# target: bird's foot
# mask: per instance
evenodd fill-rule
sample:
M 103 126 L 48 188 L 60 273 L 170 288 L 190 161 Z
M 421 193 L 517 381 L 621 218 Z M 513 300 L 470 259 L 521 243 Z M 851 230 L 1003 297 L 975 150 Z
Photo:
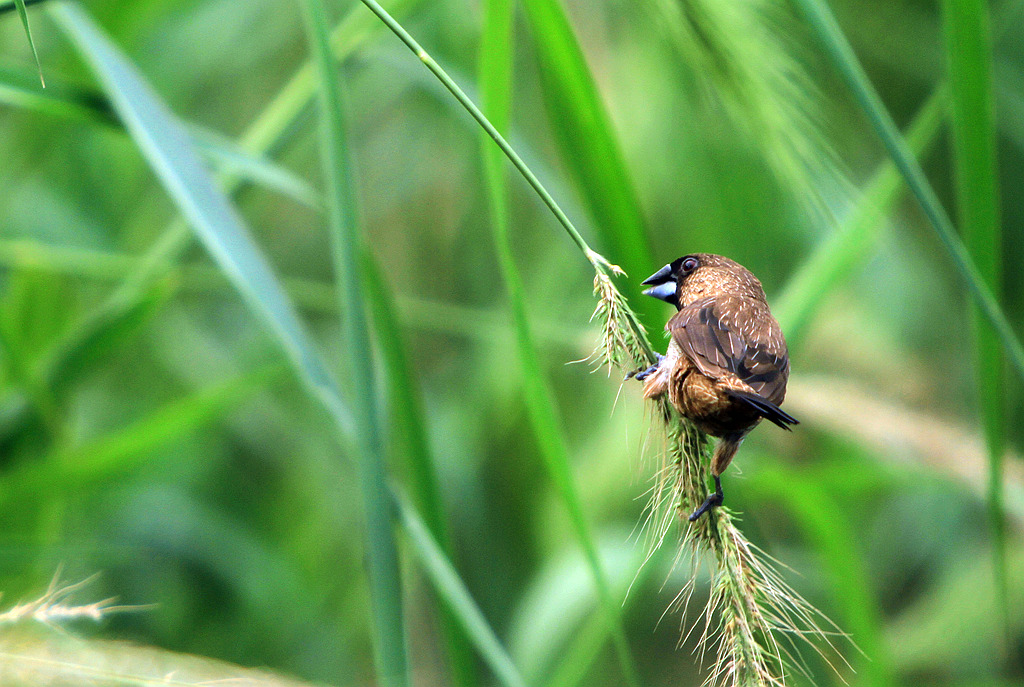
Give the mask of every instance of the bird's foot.
M 642 371 L 637 371 L 627 374 L 626 379 L 634 378 L 638 381 L 642 382 L 653 373 L 657 371 L 664 357 L 663 355 L 657 354 L 657 362 L 646 369 Z
M 721 486 L 720 478 L 715 475 L 716 491 L 709 495 L 701 506 L 694 512 L 688 518 L 690 522 L 694 522 L 707 512 L 722 505 L 724 499 L 724 495 Z
M 698 519 L 705 513 L 721 505 L 723 501 L 722 494 L 716 492 L 709 495 L 701 506 L 693 513 L 689 517 L 690 522 L 696 521 Z

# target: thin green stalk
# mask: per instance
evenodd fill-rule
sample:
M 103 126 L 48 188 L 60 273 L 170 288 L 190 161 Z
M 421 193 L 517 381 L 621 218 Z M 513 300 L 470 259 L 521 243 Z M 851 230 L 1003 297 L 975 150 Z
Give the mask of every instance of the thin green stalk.
M 983 0 L 942 0 L 947 59 L 952 97 L 951 117 L 959 223 L 969 252 L 987 286 L 996 294 L 1002 287 L 1002 260 L 996 152 L 996 123 L 992 69 L 992 43 L 987 5 Z M 988 505 L 992 536 L 997 606 L 996 615 L 1000 619 L 1005 652 L 1008 627 L 1008 599 L 1005 556 L 1006 544 L 1003 499 L 1003 457 L 1006 446 L 1006 403 L 1002 356 L 997 333 L 974 307 L 971 311 L 975 350 L 975 362 L 982 423 L 989 456 Z
M 417 56 L 434 76 L 444 85 L 470 114 L 508 158 L 546 205 L 598 273 L 610 278 L 618 273 L 618 269 L 590 247 L 556 202 L 526 164 L 498 131 L 463 91 L 403 27 L 374 0 L 361 1 Z M 641 326 L 633 314 L 629 313 L 625 318 L 634 334 L 643 347 L 646 358 L 653 362 L 658 359 L 647 342 Z
M 393 496 L 405 530 L 412 544 L 412 550 L 430 578 L 439 594 L 444 598 L 455 616 L 460 619 L 468 636 L 472 638 L 484 659 L 505 687 L 526 687 L 526 683 L 456 572 L 431 534 L 426 525 L 405 498 L 393 491 Z
M 359 230 L 354 187 L 351 177 L 341 90 L 329 41 L 329 26 L 322 0 L 305 0 L 305 13 L 313 58 L 319 77 L 321 153 L 328 190 L 327 194 L 332 252 L 342 311 L 342 337 L 345 345 L 348 376 L 356 393 L 352 407 L 366 536 L 370 587 L 373 613 L 375 658 L 378 679 L 387 687 L 403 687 L 410 684 L 403 615 L 401 580 L 397 550 L 394 540 L 391 505 L 387 492 L 385 460 L 385 430 L 378 401 L 373 349 L 362 286 Z
M 419 389 L 406 352 L 406 340 L 399 322 L 393 293 L 369 251 L 363 248 L 363 276 L 369 296 L 389 394 L 389 403 L 398 452 L 403 456 L 406 469 L 404 483 L 409 485 L 415 503 L 432 535 L 449 559 L 454 559 L 454 551 L 435 465 L 425 426 L 425 415 Z M 445 606 L 440 608 L 440 624 L 448 652 L 453 684 L 463 687 L 473 687 L 479 683 L 473 655 L 453 611 Z
M 46 86 L 40 62 L 35 44 L 30 27 L 26 7 L 26 0 L 15 0 L 15 4 L 26 34 L 29 45 L 37 66 L 41 86 L 45 88 Z
M 628 272 L 638 274 L 650 269 L 653 263 L 649 247 L 643 215 L 626 162 L 615 135 L 609 114 L 560 0 L 525 0 L 521 3 L 530 27 L 539 64 L 539 74 L 552 131 L 562 157 L 570 168 L 581 196 L 593 219 L 597 231 L 604 237 L 607 249 Z M 653 315 L 658 304 L 650 300 L 649 312 Z
M 1024 380 L 1024 349 L 1004 313 L 942 206 L 919 164 L 914 158 L 843 34 L 825 0 L 793 0 L 823 45 L 826 52 L 852 92 L 901 173 L 952 260 L 965 285 L 986 319 L 991 323 L 1017 374 Z
M 481 134 L 481 148 L 488 191 L 491 224 L 495 247 L 513 318 L 525 398 L 531 425 L 547 470 L 566 508 L 591 572 L 602 611 L 609 626 L 625 679 L 634 687 L 639 686 L 639 676 L 628 645 L 620 608 L 614 600 L 572 477 L 569 457 L 552 392 L 544 376 L 525 306 L 525 295 L 521 277 L 513 257 L 509 236 L 508 200 L 500 154 L 490 143 L 485 135 Z M 510 0 L 486 0 L 483 7 L 484 25 L 480 51 L 479 79 L 482 101 L 496 128 L 508 128 L 512 88 L 512 31 L 513 9 Z
M 0 15 L 11 11 L 20 10 L 22 5 L 27 6 L 38 4 L 45 0 L 5 0 L 4 2 L 0 2 Z

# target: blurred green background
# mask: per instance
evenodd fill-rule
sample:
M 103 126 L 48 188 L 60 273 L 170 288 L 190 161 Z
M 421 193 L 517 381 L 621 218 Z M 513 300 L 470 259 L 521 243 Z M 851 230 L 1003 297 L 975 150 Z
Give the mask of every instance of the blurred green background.
M 1020 685 L 1024 678 L 1024 487 L 1021 378 L 997 362 L 999 384 L 984 386 L 1005 410 L 982 412 L 969 297 L 949 256 L 897 178 L 874 180 L 888 160 L 882 144 L 805 23 L 784 2 L 563 2 L 599 97 L 597 123 L 587 120 L 588 91 L 558 65 L 570 52 L 545 25 L 547 2 L 531 1 L 515 12 L 510 139 L 595 248 L 630 273 L 618 282 L 661 349 L 666 307 L 639 296 L 639 280 L 677 256 L 701 250 L 729 255 L 759 275 L 791 344 L 792 376 L 785 408 L 802 422 L 790 436 L 770 426 L 752 434 L 725 480 L 727 499 L 752 542 L 783 563 L 785 580 L 851 635 L 863 654 L 840 642 L 853 669 L 808 658 L 817 685 Z M 74 598 L 155 606 L 63 628 L 82 638 L 120 639 L 338 685 L 375 682 L 356 458 L 288 366 L 279 346 L 196 242 L 157 270 L 113 317 L 105 304 L 180 216 L 135 143 L 117 123 L 81 55 L 43 6 L 27 12 L 48 89 L 44 92 L 17 12 L 0 14 L 0 583 L 4 607 L 41 595 L 57 571 L 66 582 L 102 575 Z M 220 0 L 92 0 L 84 6 L 178 116 L 205 134 L 211 169 L 248 176 L 232 196 L 350 400 L 377 394 L 394 410 L 406 391 L 417 396 L 458 573 L 528 684 L 623 684 L 581 548 L 543 461 L 527 408 L 512 316 L 495 251 L 477 126 L 407 49 L 358 2 L 328 3 L 343 46 L 349 141 L 363 238 L 393 295 L 412 387 L 366 389 L 348 380 L 326 221 L 316 107 L 282 90 L 310 57 L 300 3 Z M 510 239 L 545 380 L 550 386 L 576 489 L 608 577 L 644 685 L 701 684 L 706 674 L 679 631 L 697 621 L 709 581 L 702 572 L 688 613 L 665 612 L 687 578 L 687 556 L 673 573 L 675 532 L 637 576 L 648 545 L 640 526 L 661 443 L 635 387 L 581 362 L 596 346 L 591 268 L 527 185 L 508 168 Z M 921 125 L 913 144 L 931 183 L 959 227 L 961 215 L 947 100 L 925 105 L 946 78 L 949 53 L 940 6 L 917 0 L 837 0 L 831 7 L 898 126 Z M 992 60 L 969 83 L 991 67 L 1001 231 L 999 301 L 1018 332 L 1024 310 L 1024 12 L 1019 1 L 992 4 Z M 484 14 L 476 2 L 396 0 L 385 5 L 474 98 L 479 89 L 477 64 Z M 477 659 L 459 679 L 452 670 L 434 591 L 399 533 L 405 622 L 414 685 L 494 684 L 492 673 Z M 990 520 L 990 461 L 982 419 L 1006 432 L 1002 547 Z M 386 427 L 391 481 L 415 495 L 409 424 L 398 418 Z M 282 98 L 298 107 L 273 126 L 264 109 Z M 823 261 L 832 279 L 799 278 L 812 260 Z M 1005 595 L 992 567 L 1005 547 Z M 377 326 L 378 347 L 398 342 Z

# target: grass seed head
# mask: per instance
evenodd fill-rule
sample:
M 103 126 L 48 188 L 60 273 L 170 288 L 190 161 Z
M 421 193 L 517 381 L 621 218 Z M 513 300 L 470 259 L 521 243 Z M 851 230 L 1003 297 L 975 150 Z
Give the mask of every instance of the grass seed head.
M 636 318 L 623 296 L 615 286 L 610 277 L 605 271 L 598 269 L 595 274 L 594 285 L 594 294 L 599 300 L 590 321 L 599 321 L 602 327 L 601 335 L 590 359 L 595 364 L 595 368 L 606 367 L 609 375 L 613 368 L 626 372 L 648 365 L 644 344 L 640 340 L 630 321 L 637 322 Z M 642 336 L 646 337 L 646 332 L 641 325 L 637 325 Z M 622 271 L 615 266 L 611 266 L 613 272 L 618 274 Z

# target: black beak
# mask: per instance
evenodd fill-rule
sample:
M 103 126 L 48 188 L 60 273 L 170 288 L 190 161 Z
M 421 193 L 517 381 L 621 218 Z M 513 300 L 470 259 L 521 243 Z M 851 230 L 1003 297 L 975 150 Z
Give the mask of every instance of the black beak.
M 651 285 L 651 288 L 644 290 L 643 294 L 660 299 L 671 304 L 676 304 L 676 298 L 677 284 L 673 274 L 671 264 L 665 266 L 643 281 L 642 284 L 647 285 Z

